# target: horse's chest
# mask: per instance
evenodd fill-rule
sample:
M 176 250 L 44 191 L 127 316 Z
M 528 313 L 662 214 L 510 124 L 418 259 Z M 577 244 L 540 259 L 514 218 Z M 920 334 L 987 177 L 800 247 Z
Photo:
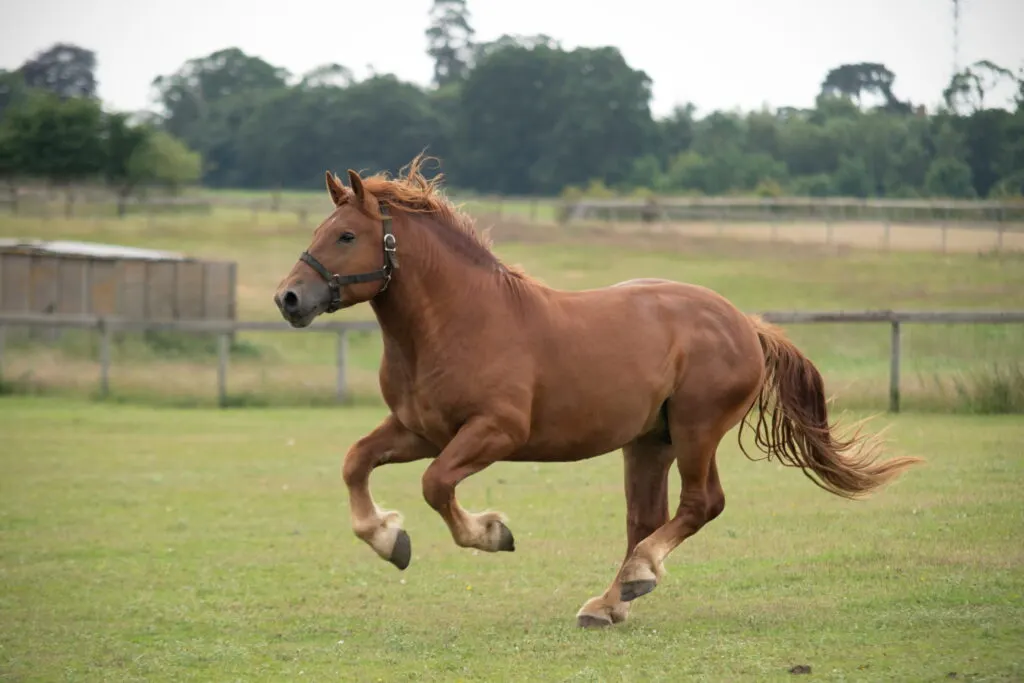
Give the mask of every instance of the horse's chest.
M 450 441 L 458 430 L 460 422 L 451 408 L 419 394 L 414 393 L 400 401 L 394 412 L 398 418 L 406 427 L 419 434 L 441 448 Z
M 460 418 L 457 401 L 448 400 L 444 391 L 427 392 L 421 389 L 413 382 L 398 382 L 388 388 L 385 398 L 391 410 L 403 425 L 441 448 L 450 441 L 465 418 Z

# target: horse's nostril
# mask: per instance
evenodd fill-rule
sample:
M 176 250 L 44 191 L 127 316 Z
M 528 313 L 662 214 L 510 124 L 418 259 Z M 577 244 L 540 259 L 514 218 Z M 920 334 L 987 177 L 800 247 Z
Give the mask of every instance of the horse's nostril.
M 284 294 L 283 301 L 284 308 L 288 311 L 293 311 L 298 307 L 299 301 L 297 294 L 294 291 L 290 290 Z

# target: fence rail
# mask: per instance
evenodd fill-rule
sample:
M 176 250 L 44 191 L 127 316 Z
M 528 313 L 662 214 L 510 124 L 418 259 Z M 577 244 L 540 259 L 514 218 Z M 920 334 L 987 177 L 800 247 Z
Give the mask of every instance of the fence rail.
M 283 321 L 191 320 L 132 320 L 90 315 L 49 315 L 18 313 L 0 313 L 0 379 L 3 378 L 5 332 L 7 327 L 73 328 L 97 330 L 99 336 L 100 394 L 105 397 L 109 392 L 112 332 L 117 331 L 169 331 L 216 334 L 218 338 L 217 388 L 219 406 L 227 403 L 227 376 L 231 337 L 237 331 L 254 331 L 299 332 Z M 901 330 L 903 324 L 1001 324 L 1024 323 L 1024 310 L 962 310 L 928 311 L 868 310 L 864 311 L 767 311 L 758 313 L 764 320 L 775 324 L 864 323 L 888 323 L 890 327 L 890 374 L 889 411 L 895 413 L 900 411 Z M 332 333 L 337 336 L 336 353 L 336 396 L 339 403 L 348 397 L 347 364 L 348 332 L 379 330 L 376 321 L 323 321 L 306 328 L 305 333 Z
M 760 197 L 743 195 L 717 196 L 652 195 L 648 197 L 556 197 L 474 194 L 463 195 L 452 190 L 452 200 L 469 206 L 486 207 L 490 211 L 502 214 L 507 207 L 517 217 L 539 217 L 538 207 L 550 207 L 566 221 L 591 215 L 599 218 L 651 216 L 664 219 L 701 217 L 758 220 L 777 218 L 823 218 L 835 221 L 860 220 L 866 218 L 946 222 L 955 221 L 1020 223 L 1024 218 L 1024 199 L 1015 197 L 999 199 L 813 197 L 801 196 Z M 53 207 L 63 198 L 63 211 L 69 216 L 79 210 L 120 205 L 126 210 L 142 213 L 183 210 L 208 212 L 217 207 L 264 212 L 292 212 L 303 215 L 326 211 L 331 207 L 324 193 L 285 193 L 269 190 L 247 197 L 201 192 L 175 196 L 156 195 L 119 198 L 100 188 L 79 188 L 59 195 L 48 189 L 21 187 L 14 193 L 0 191 L 0 206 L 11 212 L 31 211 L 33 206 Z

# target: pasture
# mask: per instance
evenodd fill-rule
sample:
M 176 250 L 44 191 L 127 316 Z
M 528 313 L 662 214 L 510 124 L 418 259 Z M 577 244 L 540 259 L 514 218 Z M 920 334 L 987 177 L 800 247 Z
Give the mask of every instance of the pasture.
M 378 559 L 349 529 L 339 463 L 346 447 L 382 418 L 380 407 L 208 411 L 5 396 L 0 401 L 0 567 L 4 587 L 0 597 L 0 677 L 6 680 L 659 681 L 789 681 L 792 667 L 809 666 L 812 680 L 1009 681 L 1024 678 L 1024 549 L 1019 542 L 1024 527 L 1019 484 L 1024 473 L 1024 422 L 1013 416 L 900 415 L 871 422 L 872 429 L 887 427 L 891 453 L 923 455 L 928 461 L 871 499 L 851 503 L 822 492 L 795 470 L 745 459 L 729 434 L 718 459 L 728 503 L 722 515 L 675 551 L 659 589 L 637 601 L 628 623 L 599 631 L 577 630 L 573 615 L 583 600 L 603 589 L 619 564 L 626 539 L 619 455 L 573 464 L 497 464 L 465 482 L 458 491 L 468 510 L 492 507 L 508 512 L 517 552 L 493 555 L 459 549 L 420 495 L 421 464 L 382 467 L 374 474 L 373 488 L 382 505 L 403 510 L 413 545 L 412 563 L 404 573 Z
M 229 391 L 240 410 L 197 410 L 214 402 L 215 366 L 212 341 L 167 335 L 124 335 L 114 349 L 111 402 L 95 402 L 96 339 L 70 331 L 54 342 L 8 330 L 0 398 L 0 571 L 3 575 L 0 676 L 11 679 L 128 680 L 787 680 L 804 665 L 824 680 L 1020 680 L 1024 675 L 1024 565 L 1021 478 L 1024 473 L 1024 333 L 1019 325 L 912 325 L 904 327 L 904 414 L 874 419 L 870 429 L 886 428 L 890 452 L 928 459 L 867 502 L 846 502 L 817 489 L 796 470 L 745 459 L 729 433 L 717 458 L 728 504 L 723 514 L 672 554 L 658 590 L 637 600 L 628 623 L 600 631 L 577 630 L 574 615 L 582 602 L 605 588 L 621 560 L 626 538 L 620 455 L 575 464 L 499 464 L 464 482 L 458 493 L 468 510 L 500 509 L 509 515 L 517 552 L 494 555 L 459 549 L 419 491 L 423 463 L 380 468 L 371 482 L 380 505 L 403 511 L 413 546 L 412 566 L 402 573 L 380 560 L 350 530 L 340 464 L 347 447 L 383 418 L 375 379 L 381 344 L 375 332 L 351 338 L 350 376 L 355 406 L 334 407 L 334 337 L 306 331 L 239 334 L 232 351 Z M 1024 261 L 1019 254 L 882 251 L 572 228 L 505 220 L 493 226 L 497 254 L 553 286 L 580 290 L 641 276 L 674 278 L 716 288 L 746 310 L 980 309 L 1024 308 Z M 76 218 L 0 217 L 0 235 L 79 239 L 170 249 L 238 262 L 239 318 L 277 319 L 270 294 L 308 241 L 311 228 L 294 217 L 220 208 L 214 214 Z M 885 408 L 888 370 L 887 325 L 789 325 L 787 332 L 822 370 L 838 413 L 846 423 Z M 371 313 L 362 306 L 335 317 L 365 320 Z

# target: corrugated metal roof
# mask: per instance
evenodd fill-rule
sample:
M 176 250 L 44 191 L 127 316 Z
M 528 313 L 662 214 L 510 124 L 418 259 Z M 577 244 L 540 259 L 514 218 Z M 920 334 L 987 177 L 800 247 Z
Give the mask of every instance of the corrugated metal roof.
M 141 260 L 170 260 L 181 261 L 190 259 L 181 253 L 99 243 L 59 240 L 49 241 L 12 238 L 0 238 L 0 251 L 15 251 L 21 253 L 84 256 L 100 258 Z

